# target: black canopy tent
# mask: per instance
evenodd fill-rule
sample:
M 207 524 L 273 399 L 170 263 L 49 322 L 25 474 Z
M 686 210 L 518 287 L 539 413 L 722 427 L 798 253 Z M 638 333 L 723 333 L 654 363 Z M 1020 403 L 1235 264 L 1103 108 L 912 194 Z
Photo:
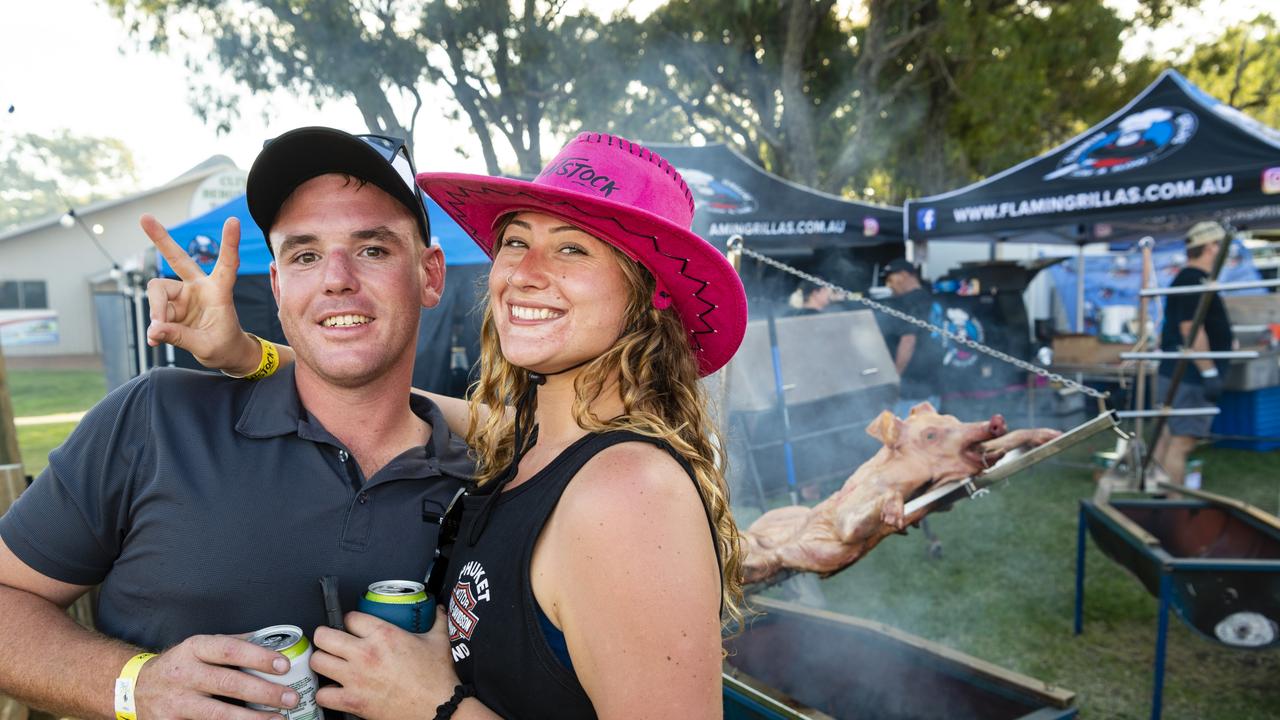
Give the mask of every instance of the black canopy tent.
M 971 185 L 947 193 L 908 201 L 904 206 L 903 229 L 912 240 L 1042 243 L 1070 243 L 1078 246 L 1076 328 L 1083 328 L 1083 251 L 1086 244 L 1157 232 L 1179 233 L 1200 219 L 1219 219 L 1243 228 L 1280 224 L 1280 134 L 1205 93 L 1176 71 L 1167 70 L 1120 110 L 1055 149 Z
M 1280 217 L 1280 134 L 1203 92 L 1175 70 L 1167 70 L 1128 104 L 1096 125 L 1053 150 L 969 186 L 942 194 L 909 201 L 904 205 L 904 230 L 912 240 L 964 240 L 1086 243 L 1110 239 L 1117 223 L 1131 224 L 1180 222 L 1184 227 L 1197 220 L 1215 217 L 1234 221 Z
M 862 292 L 870 285 L 876 271 L 891 259 L 904 255 L 900 208 L 859 202 L 808 188 L 767 172 L 724 143 L 701 146 L 654 144 L 650 146 L 679 170 L 695 197 L 694 231 L 720 248 L 734 235 L 744 236 L 747 247 L 816 274 L 835 283 Z M 774 300 L 794 287 L 794 280 L 776 273 L 748 275 L 743 279 L 756 310 L 764 304 L 758 300 Z

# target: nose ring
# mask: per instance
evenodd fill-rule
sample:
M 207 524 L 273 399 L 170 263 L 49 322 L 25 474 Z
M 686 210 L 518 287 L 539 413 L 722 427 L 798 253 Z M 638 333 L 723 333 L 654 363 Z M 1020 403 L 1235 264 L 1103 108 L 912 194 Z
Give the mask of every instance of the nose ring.
M 514 287 L 514 286 L 511 281 L 511 277 L 512 277 L 514 273 L 510 273 L 506 278 L 505 283 L 510 287 Z

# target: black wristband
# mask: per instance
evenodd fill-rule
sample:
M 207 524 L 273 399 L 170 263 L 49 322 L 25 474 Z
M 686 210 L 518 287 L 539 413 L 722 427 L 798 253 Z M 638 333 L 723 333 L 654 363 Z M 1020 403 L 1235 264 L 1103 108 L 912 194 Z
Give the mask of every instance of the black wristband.
M 459 705 L 464 699 L 475 696 L 475 690 L 473 686 L 469 684 L 458 684 L 455 688 L 454 692 L 450 699 L 437 707 L 434 720 L 447 720 L 452 717 Z

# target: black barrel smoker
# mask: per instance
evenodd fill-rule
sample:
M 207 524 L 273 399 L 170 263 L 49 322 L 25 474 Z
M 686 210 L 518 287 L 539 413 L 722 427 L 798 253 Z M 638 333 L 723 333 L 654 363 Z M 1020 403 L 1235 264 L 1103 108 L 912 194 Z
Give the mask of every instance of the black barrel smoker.
M 1100 503 L 1081 501 L 1078 534 L 1075 617 L 1075 634 L 1082 634 L 1086 535 L 1091 536 L 1102 552 L 1136 577 L 1159 602 L 1151 717 L 1156 720 L 1161 716 L 1169 609 L 1202 636 L 1230 647 L 1256 650 L 1280 647 L 1280 519 L 1239 501 L 1205 492 L 1178 488 L 1193 499 L 1129 499 Z
M 741 634 L 725 641 L 729 652 L 724 673 L 725 720 L 945 720 L 1052 720 L 1075 717 L 1074 694 L 879 623 L 755 596 L 751 604 L 764 615 L 753 620 Z

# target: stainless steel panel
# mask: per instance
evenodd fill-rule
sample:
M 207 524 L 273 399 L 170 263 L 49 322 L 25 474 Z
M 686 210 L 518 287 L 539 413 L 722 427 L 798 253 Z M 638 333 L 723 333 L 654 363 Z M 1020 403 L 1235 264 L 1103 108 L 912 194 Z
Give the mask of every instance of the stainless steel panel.
M 887 347 L 871 310 L 851 311 L 781 318 L 776 321 L 782 378 L 788 404 L 798 404 L 875 387 L 897 384 L 899 380 Z M 776 407 L 775 378 L 766 319 L 749 322 L 744 343 L 729 367 L 730 396 L 728 406 L 730 410 L 759 411 Z

